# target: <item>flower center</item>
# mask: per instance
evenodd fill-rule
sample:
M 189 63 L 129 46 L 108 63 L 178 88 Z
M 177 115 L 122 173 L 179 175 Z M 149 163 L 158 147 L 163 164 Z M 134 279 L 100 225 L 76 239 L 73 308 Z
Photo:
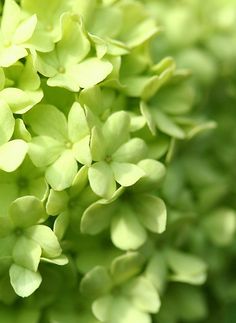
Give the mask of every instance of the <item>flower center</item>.
M 19 188 L 26 188 L 28 185 L 28 179 L 24 177 L 20 177 L 17 182 Z
M 47 29 L 45 30 L 49 32 L 52 31 L 53 28 L 51 24 L 48 24 L 45 29 Z
M 14 232 L 17 237 L 21 236 L 23 234 L 23 230 L 20 228 L 16 228 Z
M 5 41 L 4 43 L 4 47 L 10 47 L 11 46 L 11 42 L 9 41 Z
M 110 163 L 112 160 L 112 156 L 108 155 L 105 157 L 105 161 L 108 163 Z
M 71 149 L 73 145 L 73 143 L 69 141 L 67 141 L 66 143 L 65 141 L 65 146 L 67 149 Z
M 58 72 L 62 74 L 66 73 L 65 72 L 65 68 L 62 66 L 61 65 L 58 69 Z

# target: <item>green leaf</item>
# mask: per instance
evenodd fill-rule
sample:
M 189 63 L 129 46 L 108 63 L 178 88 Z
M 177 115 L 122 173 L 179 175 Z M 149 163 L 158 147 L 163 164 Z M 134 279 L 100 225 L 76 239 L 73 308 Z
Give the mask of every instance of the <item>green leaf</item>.
M 116 152 L 112 155 L 112 159 L 117 162 L 124 163 L 134 163 L 134 164 L 138 162 L 142 159 L 146 157 L 147 153 L 147 147 L 143 139 L 137 138 L 132 138 L 132 139 L 120 146 Z
M 23 236 L 19 238 L 18 238 L 14 247 L 12 255 L 14 263 L 18 265 L 28 269 L 34 272 L 38 271 L 38 266 L 40 261 L 41 253 L 41 249 L 39 245 L 33 241 Z
M 116 185 L 115 181 L 110 165 L 105 162 L 101 161 L 102 162 L 98 162 L 91 165 L 88 172 L 88 177 L 91 188 L 94 192 L 96 194 L 102 197 L 109 198 L 113 195 L 116 189 Z
M 77 77 L 79 86 L 82 88 L 88 88 L 93 86 L 101 82 L 102 81 L 112 72 L 113 66 L 109 61 L 105 60 L 101 60 L 97 58 L 93 57 L 95 58 L 88 58 L 78 65 L 77 71 L 76 71 L 78 75 Z
M 71 186 L 74 179 L 76 175 L 78 168 L 77 163 L 73 156 L 72 151 L 68 150 L 65 150 L 59 158 L 51 165 L 47 168 L 45 175 L 45 177 L 47 181 L 51 186 L 54 190 L 56 190 L 60 191 Z
M 146 278 L 142 277 L 137 277 L 139 278 L 135 278 L 129 282 L 124 286 L 123 290 L 126 295 L 132 299 L 132 303 L 139 309 L 144 312 L 151 313 L 156 313 L 159 311 L 161 304 L 159 296 L 156 290 L 150 281 Z
M 13 133 L 14 129 L 15 121 L 11 111 L 8 105 L 8 104 L 1 100 L 0 103 L 0 145 L 6 143 L 11 137 Z
M 118 211 L 112 219 L 111 228 L 111 237 L 112 241 L 116 247 L 125 250 L 130 250 L 128 249 L 134 250 L 138 248 L 143 245 L 146 240 L 147 235 L 145 230 L 139 222 L 135 215 L 133 211 L 127 207 L 121 205 L 118 214 Z
M 1 169 L 7 172 L 12 172 L 18 168 L 20 166 L 24 159 L 28 150 L 28 146 L 26 142 L 22 140 L 18 139 L 7 142 L 1 146 L 0 147 L 0 169 Z
M 145 174 L 142 169 L 135 165 L 130 163 L 122 163 L 112 162 L 111 165 L 111 167 L 113 171 L 115 180 L 122 186 L 126 187 L 131 186 L 137 182 L 141 177 L 145 175 Z
M 10 219 L 8 218 L 10 217 L 5 216 L 1 216 L 0 219 L 0 239 L 7 237 L 12 231 L 13 229 L 13 225 Z
M 10 276 L 10 282 L 16 293 L 18 295 L 22 297 L 27 297 L 31 295 L 40 285 L 42 281 L 41 275 L 37 272 L 36 273 L 23 267 L 13 264 L 10 268 L 9 272 Z
M 42 256 L 48 258 L 56 258 L 61 255 L 61 248 L 57 238 L 53 231 L 48 227 L 44 225 L 35 225 L 25 230 L 25 234 L 28 238 L 33 240 L 34 241 L 39 244 L 42 249 Z
M 142 198 L 139 199 L 135 205 L 137 214 L 138 214 L 140 219 L 144 226 L 152 232 L 156 233 L 160 233 L 159 234 L 164 232 L 166 228 L 167 217 L 167 213 L 165 204 L 162 199 L 159 198 L 152 195 L 144 194 L 143 193 Z
M 107 270 L 103 267 L 99 266 L 96 266 L 83 277 L 80 284 L 80 291 L 85 295 L 90 297 L 95 298 L 104 294 L 107 293 L 112 286 L 112 282 Z
M 15 227 L 18 228 L 26 228 L 38 223 L 41 219 L 45 219 L 47 217 L 46 216 L 43 204 L 40 200 L 33 196 L 24 196 L 15 200 L 10 206 L 9 210 L 9 214 Z

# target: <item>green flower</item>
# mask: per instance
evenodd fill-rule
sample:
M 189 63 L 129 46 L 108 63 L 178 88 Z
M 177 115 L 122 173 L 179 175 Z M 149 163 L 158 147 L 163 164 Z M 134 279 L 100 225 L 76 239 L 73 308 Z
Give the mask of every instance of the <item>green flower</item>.
M 37 24 L 34 32 L 31 38 L 27 43 L 29 46 L 31 48 L 41 52 L 48 52 L 53 50 L 55 42 L 58 42 L 61 38 L 61 18 L 64 13 L 70 10 L 70 1 L 64 0 L 52 0 L 49 2 L 46 0 L 37 0 L 33 1 L 27 0 L 22 0 L 21 3 L 22 9 L 30 15 L 37 14 Z
M 68 228 L 68 227 L 75 232 L 78 233 L 80 229 L 80 223 L 81 217 L 85 209 L 92 203 L 97 200 L 97 196 L 93 193 L 91 189 L 88 185 L 88 181 L 87 176 L 88 170 L 87 166 L 83 166 L 77 173 L 71 186 L 67 190 L 61 191 L 56 191 L 52 189 L 50 191 L 46 205 L 47 214 L 55 216 L 58 215 L 54 223 L 54 232 L 60 240 L 64 235 Z
M 160 307 L 160 301 L 158 293 L 150 281 L 141 275 L 138 275 L 143 265 L 143 258 L 137 253 L 130 252 L 113 260 L 109 271 L 101 266 L 97 266 L 87 273 L 83 278 L 80 285 L 82 294 L 95 300 L 92 304 L 92 309 L 93 313 L 98 320 L 102 322 L 117 323 L 133 322 L 150 323 L 151 319 L 149 313 L 157 313 Z
M 9 173 L 3 172 L 5 171 L 0 171 L 0 192 L 1 190 L 0 200 L 1 212 L 6 213 L 9 206 L 13 201 L 19 197 L 26 195 L 31 195 L 36 197 L 41 200 L 43 200 L 47 197 L 48 193 L 48 185 L 44 177 L 44 172 L 41 168 L 36 168 L 27 157 L 23 163 L 16 171 Z
M 123 250 L 137 249 L 146 242 L 147 236 L 146 229 L 152 232 L 161 234 L 165 229 L 166 223 L 166 208 L 164 202 L 159 198 L 154 195 L 150 194 L 151 181 L 153 185 L 157 185 L 160 180 L 163 176 L 164 165 L 153 160 L 143 160 L 137 164 L 144 171 L 146 176 L 140 179 L 141 183 L 138 183 L 126 191 L 122 188 L 118 189 L 111 199 L 107 200 L 103 199 L 97 201 L 89 206 L 85 211 L 81 220 L 81 231 L 84 233 L 97 234 L 105 229 L 110 227 L 111 235 L 111 239 L 115 246 Z
M 92 189 L 97 195 L 107 198 L 110 198 L 114 193 L 116 189 L 116 182 L 122 186 L 127 187 L 136 183 L 144 174 L 143 170 L 135 164 L 146 156 L 147 148 L 143 139 L 135 138 L 130 139 L 129 130 L 130 132 L 130 117 L 128 113 L 123 111 L 120 111 L 113 114 L 109 117 L 101 128 L 96 126 L 92 129 L 90 146 L 91 150 L 92 158 L 95 162 L 90 167 L 88 173 L 89 182 Z
M 19 5 L 13 0 L 6 0 L 4 5 L 2 19 L 1 18 L 0 45 L 0 66 L 7 67 L 13 64 L 20 59 L 28 55 L 26 48 L 27 46 L 27 42 L 31 37 L 35 29 L 37 22 L 37 17 L 35 14 L 29 17 L 26 17 Z
M 31 56 L 28 56 L 24 65 L 20 62 L 18 62 L 4 70 L 6 79 L 5 89 L 0 92 L 0 99 L 4 100 L 8 104 L 11 109 L 13 113 L 22 114 L 29 110 L 40 101 L 43 97 L 43 93 L 40 87 L 40 79 L 35 69 L 34 69 Z
M 62 264 L 66 263 L 66 258 L 60 258 L 62 251 L 55 235 L 51 229 L 47 226 L 39 224 L 47 218 L 42 201 L 32 196 L 25 196 L 15 200 L 10 206 L 9 211 L 7 216 L 0 217 L 1 227 L 0 234 L 1 242 L 9 244 L 9 237 L 11 240 L 11 251 L 9 255 L 11 259 L 11 263 L 9 271 L 11 284 L 17 294 L 22 297 L 30 296 L 39 286 L 42 280 L 40 273 L 38 271 L 38 267 L 41 260 Z
M 45 178 L 54 190 L 63 190 L 71 185 L 78 169 L 77 161 L 81 164 L 85 164 L 89 165 L 91 162 L 91 155 L 89 145 L 90 136 L 89 133 L 89 129 L 83 108 L 76 101 L 72 106 L 68 114 L 68 122 L 66 119 L 65 115 L 55 107 L 50 105 L 39 105 L 30 111 L 25 116 L 26 122 L 38 136 L 32 138 L 32 140 L 29 145 L 29 155 L 33 163 L 38 167 L 46 167 Z
M 36 68 L 40 73 L 48 78 L 47 84 L 50 86 L 56 86 L 63 87 L 71 91 L 76 92 L 80 90 L 80 88 L 88 88 L 104 80 L 111 72 L 113 68 L 112 64 L 109 61 L 88 55 L 90 51 L 91 47 L 90 43 L 83 28 L 80 18 L 73 15 L 67 14 L 62 17 L 62 37 L 55 45 L 55 49 L 48 53 L 37 53 L 33 50 L 34 63 Z
M 11 172 L 15 170 L 20 166 L 24 159 L 28 149 L 28 146 L 26 142 L 20 139 L 10 140 L 13 134 L 15 125 L 15 120 L 9 107 L 7 103 L 0 98 L 0 170 L 3 170 L 7 172 Z

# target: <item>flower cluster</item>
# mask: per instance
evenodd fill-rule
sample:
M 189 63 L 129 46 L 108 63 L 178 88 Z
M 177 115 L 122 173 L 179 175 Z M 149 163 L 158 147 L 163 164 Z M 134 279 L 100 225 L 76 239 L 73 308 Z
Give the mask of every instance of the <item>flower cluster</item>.
M 234 212 L 229 208 L 215 207 L 215 200 L 224 194 L 225 184 L 214 174 L 205 179 L 204 167 L 186 150 L 181 158 L 177 154 L 176 163 L 169 164 L 179 143 L 190 139 L 203 130 L 216 127 L 197 108 L 204 99 L 201 95 L 201 89 L 210 88 L 217 75 L 218 65 L 216 50 L 220 40 L 206 41 L 210 48 L 201 51 L 193 46 L 207 33 L 192 17 L 197 1 L 191 1 L 192 7 L 180 8 L 164 1 L 140 0 L 5 0 L 0 6 L 1 17 L 0 36 L 0 318 L 9 323 L 17 317 L 24 323 L 54 322 L 109 323 L 171 323 L 183 319 L 204 317 L 206 310 L 202 295 L 197 286 L 203 284 L 207 277 L 208 258 L 204 252 L 206 238 L 217 245 L 226 245 L 232 241 L 236 225 Z M 197 204 L 192 206 L 187 177 L 196 190 Z M 224 29 L 225 15 L 212 22 L 209 39 L 217 23 Z M 194 231 L 194 222 L 200 214 L 208 214 L 199 224 L 199 232 Z M 197 309 L 193 313 L 179 314 L 183 307 L 193 307 L 194 301 Z M 189 68 L 196 72 L 194 80 L 189 80 Z M 230 53 L 226 51 L 227 61 L 230 67 Z M 190 169 L 194 164 L 201 175 Z M 195 248 L 197 241 L 202 242 L 202 248 Z M 204 3 L 203 13 L 207 14 L 208 6 Z M 205 191 L 197 188 L 206 184 Z M 192 27 L 185 31 L 188 21 Z M 223 225 L 224 234 L 218 234 Z M 163 24 L 167 30 L 163 34 Z

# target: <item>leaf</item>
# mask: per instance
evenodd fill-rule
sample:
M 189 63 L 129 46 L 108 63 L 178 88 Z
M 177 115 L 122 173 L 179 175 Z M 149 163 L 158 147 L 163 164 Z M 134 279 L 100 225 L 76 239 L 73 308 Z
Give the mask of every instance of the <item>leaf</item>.
M 8 105 L 8 104 L 1 100 L 0 103 L 0 145 L 4 144 L 4 143 L 8 142 L 12 135 L 14 130 L 15 121 L 12 113 Z
M 116 185 L 115 181 L 110 165 L 105 162 L 101 161 L 102 162 L 98 162 L 91 165 L 88 171 L 88 177 L 91 188 L 94 192 L 96 194 L 102 197 L 109 198 L 113 195 L 116 189 Z
M 15 227 L 18 228 L 26 228 L 36 224 L 42 219 L 44 219 L 47 217 L 45 213 L 44 207 L 42 201 L 33 196 L 24 196 L 15 200 L 10 206 L 9 210 L 9 214 Z
M 41 275 L 37 272 L 36 273 L 23 267 L 19 266 L 15 264 L 12 264 L 9 271 L 11 284 L 15 291 L 18 296 L 23 297 L 27 297 L 31 295 L 40 285 L 42 281 Z
M 74 179 L 76 175 L 78 168 L 77 163 L 71 151 L 69 150 L 65 150 L 57 160 L 51 165 L 47 168 L 45 175 L 45 177 L 47 181 L 51 186 L 54 190 L 62 191 L 63 190 L 71 186 Z
M 61 255 L 61 248 L 57 238 L 53 231 L 48 227 L 44 225 L 35 225 L 25 230 L 25 234 L 26 236 L 34 241 L 39 244 L 42 249 L 42 256 L 46 258 L 56 258 Z
M 111 228 L 111 237 L 112 241 L 116 247 L 125 250 L 130 250 L 128 249 L 134 250 L 139 248 L 146 241 L 147 235 L 145 230 L 139 222 L 134 213 L 129 208 L 121 205 L 118 213 L 117 211 L 115 215 L 112 219 Z
M 25 268 L 35 272 L 38 270 L 38 266 L 40 261 L 41 251 L 42 253 L 40 246 L 36 243 L 33 241 L 22 236 L 18 238 L 14 247 L 12 255 L 14 263 Z
M 22 140 L 18 139 L 7 142 L 1 146 L 0 147 L 0 169 L 1 169 L 7 172 L 12 172 L 18 168 L 20 166 L 24 159 L 28 150 L 28 146 L 26 142 Z
M 111 167 L 113 171 L 115 180 L 121 185 L 125 187 L 131 186 L 137 182 L 141 177 L 145 175 L 145 174 L 142 169 L 135 165 L 130 163 L 123 163 L 111 162 Z

